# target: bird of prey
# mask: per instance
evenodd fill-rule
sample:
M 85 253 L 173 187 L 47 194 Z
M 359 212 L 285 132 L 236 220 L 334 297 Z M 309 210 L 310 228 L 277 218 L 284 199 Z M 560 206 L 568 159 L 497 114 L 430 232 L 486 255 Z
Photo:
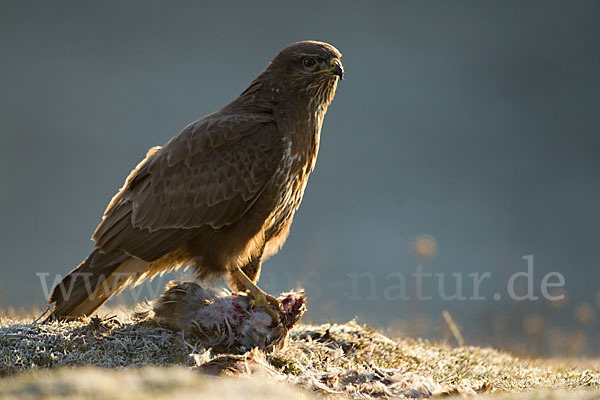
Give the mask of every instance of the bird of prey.
M 71 319 L 92 314 L 114 294 L 133 284 L 185 265 L 191 266 L 199 279 L 227 275 L 232 290 L 249 292 L 255 305 L 268 309 L 277 302 L 257 286 L 262 261 L 277 252 L 286 240 L 294 214 L 300 205 L 309 175 L 315 166 L 323 120 L 343 73 L 340 52 L 330 44 L 313 41 L 302 41 L 286 46 L 239 97 L 218 111 L 191 123 L 162 147 L 151 148 L 144 159 L 130 173 L 123 186 L 111 200 L 93 236 L 95 247 L 91 254 L 55 287 L 49 298 L 52 308 L 52 319 Z M 276 323 L 277 314 L 272 308 L 269 313 Z

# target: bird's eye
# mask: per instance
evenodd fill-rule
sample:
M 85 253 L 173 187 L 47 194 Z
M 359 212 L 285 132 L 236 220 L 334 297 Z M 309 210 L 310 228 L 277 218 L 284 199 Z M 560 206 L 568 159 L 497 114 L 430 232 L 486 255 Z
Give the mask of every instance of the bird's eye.
M 303 63 L 304 66 L 308 68 L 312 68 L 316 63 L 315 59 L 314 58 L 306 57 L 308 58 L 304 58 Z

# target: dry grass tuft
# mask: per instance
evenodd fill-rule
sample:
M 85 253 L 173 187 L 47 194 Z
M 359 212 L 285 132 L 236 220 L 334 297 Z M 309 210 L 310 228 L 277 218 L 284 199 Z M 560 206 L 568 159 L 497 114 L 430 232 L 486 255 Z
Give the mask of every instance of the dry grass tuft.
M 543 389 L 555 391 L 582 388 L 598 389 L 600 385 L 600 372 L 596 369 L 573 368 L 573 363 L 546 365 L 539 361 L 526 361 L 489 348 L 469 347 L 454 348 L 425 341 L 408 339 L 392 340 L 372 329 L 351 322 L 343 325 L 299 326 L 291 331 L 288 345 L 284 350 L 266 355 L 255 350 L 242 355 L 217 354 L 181 335 L 146 322 L 137 322 L 127 317 L 96 319 L 86 322 L 52 323 L 40 326 L 14 317 L 0 317 L 0 375 L 4 376 L 0 391 L 0 397 L 8 397 L 17 388 L 34 387 L 30 393 L 54 393 L 50 382 L 75 381 L 89 382 L 87 375 L 102 374 L 107 382 L 120 379 L 134 382 L 141 397 L 145 392 L 143 386 L 165 381 L 176 382 L 184 393 L 191 388 L 197 393 L 209 393 L 212 382 L 221 387 L 221 383 L 205 375 L 233 375 L 253 377 L 256 385 L 267 382 L 291 383 L 324 395 L 344 395 L 356 398 L 387 397 L 410 398 L 446 394 L 506 393 Z M 111 369 L 135 366 L 174 366 L 193 367 L 163 368 L 148 367 L 117 374 L 89 369 L 79 369 L 75 372 L 68 368 L 61 368 L 57 371 L 36 371 L 26 374 L 16 374 L 25 371 L 62 367 L 91 366 Z M 73 383 L 69 387 L 74 397 L 81 397 L 83 388 Z M 298 389 L 288 386 L 284 389 L 299 395 Z M 237 378 L 230 386 L 247 384 Z M 578 398 L 586 398 L 590 392 L 581 391 Z M 162 386 L 158 384 L 156 396 L 160 397 Z M 122 387 L 124 381 L 119 382 L 109 386 Z M 122 398 L 120 392 L 112 397 Z M 203 374 L 192 373 L 190 369 Z
M 101 319 L 94 318 L 87 322 L 33 324 L 29 321 L 23 321 L 8 319 L 0 319 L 0 376 L 5 376 L 28 369 L 51 368 L 66 366 L 93 366 L 105 368 L 116 368 L 128 366 L 159 365 L 174 365 L 185 364 L 190 352 L 182 339 L 175 333 L 146 322 L 135 323 L 131 320 L 120 320 L 116 318 Z

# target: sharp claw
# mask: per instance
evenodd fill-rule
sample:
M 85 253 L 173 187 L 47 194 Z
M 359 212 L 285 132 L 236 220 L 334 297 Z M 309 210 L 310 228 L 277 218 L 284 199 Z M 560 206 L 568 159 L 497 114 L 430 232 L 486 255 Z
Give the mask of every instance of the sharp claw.
M 247 291 L 251 297 L 250 304 L 251 307 L 262 307 L 272 319 L 275 326 L 279 323 L 279 315 L 280 305 L 277 299 L 261 290 L 258 286 L 248 278 L 240 268 L 236 268 L 233 272 L 238 278 L 242 284 L 246 287 Z
M 278 299 L 271 295 L 267 294 L 265 296 L 268 303 L 278 309 L 280 308 L 280 303 Z
M 253 298 L 250 302 L 251 307 L 259 307 L 263 308 L 272 319 L 274 324 L 279 324 L 279 317 L 278 312 L 270 307 L 272 306 L 279 310 L 279 303 L 277 299 L 265 293 L 258 293 L 252 296 Z
M 280 324 L 279 323 L 279 317 L 277 311 L 273 310 L 273 309 L 269 307 L 264 310 L 269 314 L 272 319 L 274 325 Z

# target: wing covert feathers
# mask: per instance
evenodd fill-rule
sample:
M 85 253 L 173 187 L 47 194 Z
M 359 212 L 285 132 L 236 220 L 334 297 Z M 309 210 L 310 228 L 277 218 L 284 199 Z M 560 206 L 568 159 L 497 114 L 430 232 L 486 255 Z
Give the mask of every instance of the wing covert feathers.
M 114 196 L 93 236 L 98 248 L 108 251 L 119 249 L 145 260 L 153 260 L 171 251 L 188 240 L 190 230 L 207 226 L 213 229 L 219 229 L 237 222 L 254 203 L 276 171 L 283 155 L 283 143 L 270 114 L 226 115 L 215 113 L 191 124 L 164 146 L 150 149 L 146 157 L 130 174 L 121 190 Z

